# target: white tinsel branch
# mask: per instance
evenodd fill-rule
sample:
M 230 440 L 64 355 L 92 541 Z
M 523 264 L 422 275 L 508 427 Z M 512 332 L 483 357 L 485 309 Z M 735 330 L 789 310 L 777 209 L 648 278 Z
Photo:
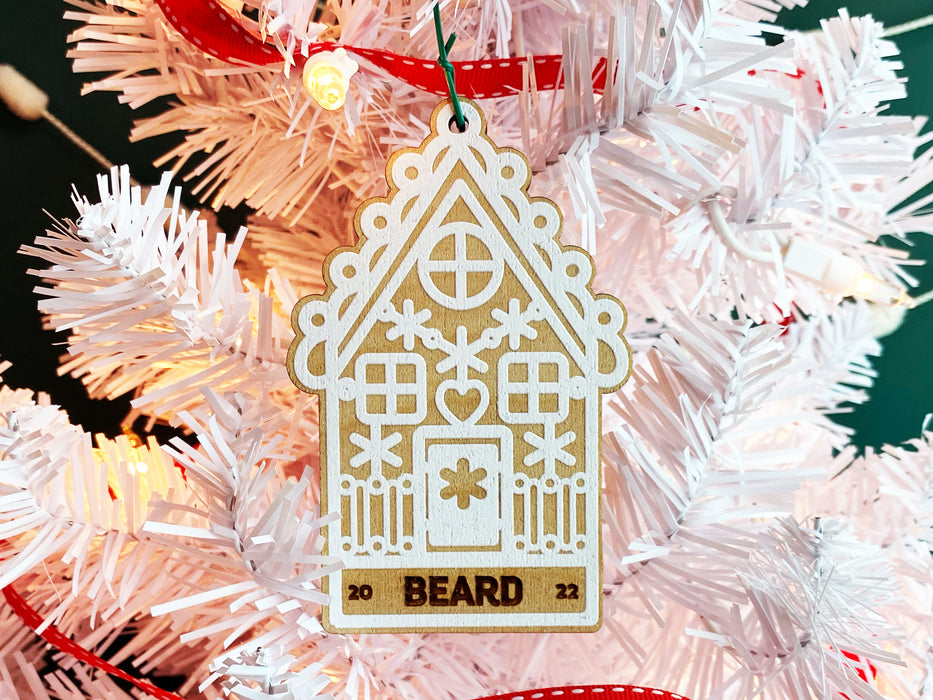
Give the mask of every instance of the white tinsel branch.
M 71 331 L 68 350 L 72 357 L 61 369 L 81 378 L 93 397 L 112 398 L 131 391 L 136 393 L 133 405 L 151 415 L 177 423 L 178 413 L 201 402 L 201 387 L 211 387 L 216 391 L 248 391 L 284 411 L 300 410 L 304 404 L 285 373 L 284 356 L 291 334 L 285 313 L 296 297 L 281 277 L 270 280 L 263 291 L 242 282 L 234 264 L 247 232 L 243 228 L 230 245 L 221 232 L 213 238 L 196 212 L 188 213 L 178 207 L 179 191 L 169 200 L 170 174 L 144 198 L 140 188 L 131 188 L 126 167 L 100 178 L 100 203 L 74 197 L 79 216 L 77 223 L 66 222 L 36 240 L 35 246 L 23 246 L 21 252 L 46 260 L 52 267 L 31 271 L 51 284 L 36 290 L 48 298 L 38 303 L 52 329 Z

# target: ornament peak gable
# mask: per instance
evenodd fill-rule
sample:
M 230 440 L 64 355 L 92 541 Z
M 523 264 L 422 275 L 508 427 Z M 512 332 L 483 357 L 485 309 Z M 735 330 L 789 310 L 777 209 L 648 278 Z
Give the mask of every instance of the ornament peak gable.
M 615 299 L 595 295 L 590 288 L 593 272 L 592 259 L 584 250 L 559 243 L 563 214 L 551 200 L 527 194 L 532 171 L 525 157 L 515 149 L 497 146 L 487 135 L 485 118 L 479 107 L 469 100 L 461 101 L 468 126 L 460 133 L 454 123 L 449 99 L 436 107 L 430 120 L 431 132 L 418 147 L 406 147 L 393 154 L 386 165 L 388 194 L 365 201 L 356 212 L 355 227 L 360 241 L 352 248 L 338 248 L 324 261 L 327 294 L 303 299 L 292 313 L 297 337 L 289 352 L 289 368 L 297 385 L 307 391 L 323 390 L 323 356 L 317 364 L 316 372 L 304 371 L 308 361 L 295 358 L 308 356 L 313 345 L 329 343 L 327 369 L 332 375 L 342 372 L 410 272 L 417 268 L 422 285 L 434 298 L 456 312 L 472 308 L 500 293 L 503 267 L 517 273 L 523 286 L 547 309 L 546 320 L 562 338 L 572 359 L 603 391 L 623 384 L 629 373 L 629 351 L 621 335 L 626 320 L 624 310 Z M 609 370 L 599 356 L 599 342 L 608 345 L 616 361 Z M 484 274 L 492 277 L 482 292 L 471 294 L 468 285 Z M 431 281 L 446 274 L 453 278 L 449 294 Z

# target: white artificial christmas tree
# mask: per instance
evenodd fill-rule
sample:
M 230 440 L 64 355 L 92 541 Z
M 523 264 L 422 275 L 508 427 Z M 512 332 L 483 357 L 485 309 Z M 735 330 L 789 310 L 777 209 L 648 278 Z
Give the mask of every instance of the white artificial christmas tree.
M 518 93 L 480 99 L 493 140 L 524 152 L 534 171 L 529 192 L 557 201 L 564 214 L 563 241 L 589 250 L 597 264 L 593 290 L 614 294 L 626 305 L 634 372 L 603 409 L 603 627 L 593 634 L 339 634 L 321 628 L 322 582 L 342 561 L 322 552 L 322 532 L 336 515 L 320 511 L 317 401 L 295 389 L 286 372 L 290 312 L 302 295 L 325 291 L 321 262 L 334 248 L 354 243 L 353 215 L 362 200 L 386 193 L 385 162 L 400 147 L 420 144 L 439 99 L 367 59 L 364 48 L 430 62 L 438 56 L 430 4 L 400 0 L 224 2 L 227 22 L 261 40 L 276 59 L 261 67 L 222 60 L 203 48 L 208 38 L 172 19 L 169 1 L 69 1 L 75 71 L 98 73 L 89 89 L 114 91 L 131 107 L 170 96 L 163 114 L 138 122 L 131 139 L 180 130 L 186 139 L 161 162 L 179 172 L 146 191 L 132 185 L 125 167 L 100 176 L 99 192 L 75 194 L 77 212 L 21 251 L 41 261 L 39 309 L 69 343 L 64 368 L 101 399 L 133 393 L 133 411 L 192 435 L 163 445 L 92 437 L 44 396 L 0 385 L 0 588 L 38 613 L 39 630 L 52 629 L 115 664 L 129 660 L 140 678 L 181 677 L 181 697 L 459 699 L 566 684 L 613 683 L 663 688 L 691 699 L 933 698 L 933 454 L 929 432 L 907 445 L 857 457 L 849 431 L 829 418 L 845 403 L 864 401 L 881 332 L 873 306 L 908 304 L 907 257 L 881 239 L 933 232 L 925 199 L 902 205 L 933 178 L 921 120 L 885 115 L 886 104 L 905 95 L 895 48 L 874 20 L 841 13 L 810 34 L 773 27 L 777 3 L 744 1 L 652 0 L 440 3 L 445 30 L 457 32 L 453 61 L 562 55 L 564 89 L 541 87 L 528 67 Z M 136 693 L 67 651 L 51 654 L 10 605 L 1 608 L 0 687 L 9 698 L 129 697 Z M 308 94 L 301 76 L 306 57 L 323 41 L 340 43 L 358 64 L 341 109 L 325 110 Z M 212 208 L 245 203 L 255 211 L 247 228 L 226 237 L 197 212 L 184 211 L 174 179 Z M 761 35 L 765 30 L 782 35 L 773 47 Z

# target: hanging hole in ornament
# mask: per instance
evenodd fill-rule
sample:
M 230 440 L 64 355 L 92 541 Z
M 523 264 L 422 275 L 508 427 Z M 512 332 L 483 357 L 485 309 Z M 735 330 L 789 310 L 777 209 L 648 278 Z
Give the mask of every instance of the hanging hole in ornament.
M 597 318 L 599 325 L 608 325 L 612 318 L 610 313 L 604 311 L 599 314 Z
M 418 176 L 418 172 L 417 168 L 413 166 L 410 166 L 404 170 L 405 177 L 409 180 L 415 180 Z
M 501 174 L 502 178 L 507 180 L 512 178 L 514 176 L 515 172 L 513 167 L 509 165 L 505 165 L 501 170 Z
M 539 229 L 544 228 L 547 222 L 547 218 L 541 215 L 535 217 L 533 222 L 535 227 Z
M 384 229 L 387 225 L 387 219 L 383 216 L 378 216 L 373 219 L 373 227 L 377 229 Z
M 572 278 L 576 277 L 579 273 L 579 268 L 576 264 L 572 264 L 567 266 L 566 273 L 568 277 Z
M 312 315 L 311 320 L 312 325 L 316 327 L 320 327 L 324 325 L 325 321 L 324 315 L 319 313 L 315 313 L 317 314 Z
M 448 122 L 448 129 L 453 133 L 465 133 L 469 124 L 468 120 L 464 119 L 464 123 L 461 129 L 457 123 L 456 116 L 452 116 Z

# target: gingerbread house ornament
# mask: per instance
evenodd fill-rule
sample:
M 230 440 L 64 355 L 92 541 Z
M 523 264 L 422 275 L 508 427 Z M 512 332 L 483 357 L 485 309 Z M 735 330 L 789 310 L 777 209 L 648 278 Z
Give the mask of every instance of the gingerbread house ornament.
M 327 553 L 341 557 L 346 567 L 328 577 L 324 627 L 335 632 L 426 631 L 576 631 L 597 629 L 601 621 L 600 452 L 601 394 L 617 389 L 629 376 L 630 353 L 622 334 L 627 317 L 618 299 L 592 293 L 593 261 L 584 250 L 559 244 L 562 214 L 551 200 L 527 195 L 531 169 L 522 153 L 497 146 L 487 137 L 484 117 L 476 103 L 462 101 L 466 131 L 457 130 L 450 101 L 434 109 L 429 137 L 417 148 L 401 149 L 387 163 L 388 196 L 365 201 L 356 214 L 357 246 L 335 250 L 325 262 L 326 295 L 302 298 L 292 313 L 296 337 L 289 350 L 289 370 L 299 389 L 319 393 L 322 511 L 341 515 L 327 532 Z

